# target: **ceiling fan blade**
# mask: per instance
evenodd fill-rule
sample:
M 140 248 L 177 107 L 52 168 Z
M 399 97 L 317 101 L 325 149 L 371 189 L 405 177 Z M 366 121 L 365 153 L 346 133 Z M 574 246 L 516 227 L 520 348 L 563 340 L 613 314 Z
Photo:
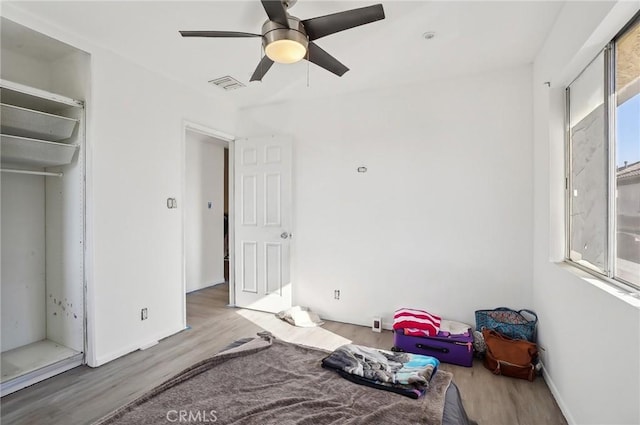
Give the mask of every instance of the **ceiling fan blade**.
M 334 33 L 384 19 L 385 18 L 384 11 L 382 4 L 379 4 L 345 11 L 301 21 L 309 37 L 309 40 L 315 40 Z
M 276 22 L 283 25 L 288 28 L 289 27 L 287 15 L 285 8 L 280 0 L 261 0 L 266 13 L 268 16 L 269 20 Z
M 261 37 L 260 34 L 247 33 L 243 32 L 225 31 L 178 31 L 184 37 L 219 37 L 223 38 L 244 37 Z
M 261 81 L 264 76 L 274 63 L 272 60 L 265 55 L 259 63 L 249 81 Z
M 309 42 L 307 60 L 339 76 L 341 76 L 349 70 L 348 68 L 313 42 Z

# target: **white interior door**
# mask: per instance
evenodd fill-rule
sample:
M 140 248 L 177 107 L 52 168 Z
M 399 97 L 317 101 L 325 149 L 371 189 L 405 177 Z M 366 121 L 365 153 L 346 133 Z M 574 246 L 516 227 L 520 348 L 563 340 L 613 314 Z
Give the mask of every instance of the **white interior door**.
M 292 143 L 290 138 L 280 137 L 267 137 L 236 140 L 235 145 L 235 262 L 235 286 L 236 306 L 241 307 L 272 312 L 280 311 L 291 307 L 290 253 L 292 204 L 291 193 Z

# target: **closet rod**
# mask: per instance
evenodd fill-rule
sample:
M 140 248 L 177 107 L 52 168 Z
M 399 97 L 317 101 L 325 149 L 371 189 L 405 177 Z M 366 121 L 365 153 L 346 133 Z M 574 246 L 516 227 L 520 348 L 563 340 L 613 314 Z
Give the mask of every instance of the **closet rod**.
M 56 173 L 56 172 L 33 171 L 28 170 L 10 169 L 6 169 L 2 168 L 0 171 L 2 172 L 19 174 L 38 175 L 43 176 L 47 176 L 62 177 L 64 173 L 60 172 Z

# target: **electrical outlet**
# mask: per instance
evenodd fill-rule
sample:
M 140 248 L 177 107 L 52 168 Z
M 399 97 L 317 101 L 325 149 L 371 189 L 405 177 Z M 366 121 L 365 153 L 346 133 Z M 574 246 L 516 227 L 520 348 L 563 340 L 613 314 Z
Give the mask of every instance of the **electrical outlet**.
M 141 320 L 146 320 L 148 317 L 148 309 L 146 308 L 142 308 L 141 311 Z
M 336 290 L 338 289 L 334 290 L 334 299 L 339 300 L 340 298 L 340 290 Z
M 372 331 L 381 333 L 380 332 L 382 331 L 382 319 L 379 317 L 373 317 L 372 322 Z

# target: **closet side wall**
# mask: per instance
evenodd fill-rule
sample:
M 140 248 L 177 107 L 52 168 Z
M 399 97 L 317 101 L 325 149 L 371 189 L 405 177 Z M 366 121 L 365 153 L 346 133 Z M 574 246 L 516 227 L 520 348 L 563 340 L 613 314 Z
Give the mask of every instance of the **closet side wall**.
M 1 300 L 1 352 L 44 339 L 46 334 L 45 313 L 45 191 L 44 177 L 2 173 L 1 179 L 1 246 L 2 250 L 0 294 Z
M 49 62 L 29 56 L 23 55 L 13 50 L 9 49 L 3 47 L 0 51 L 2 59 L 0 67 L 2 78 L 7 80 L 16 82 L 40 89 L 49 91 L 51 83 Z
M 191 292 L 205 287 L 224 282 L 224 267 L 223 263 L 224 251 L 223 211 L 224 203 L 223 195 L 224 167 L 224 147 L 209 141 L 207 137 L 187 132 L 186 137 L 186 201 L 185 240 L 186 270 L 186 291 Z M 211 208 L 207 205 L 211 201 Z
M 48 170 L 63 172 L 63 178 L 48 178 L 46 188 L 47 213 L 46 218 L 47 227 L 46 244 L 47 258 L 53 260 L 47 262 L 47 296 L 46 300 L 47 318 L 47 338 L 78 351 L 84 351 L 84 255 L 84 164 L 85 148 L 84 137 L 85 131 L 84 110 L 79 108 L 71 108 L 58 114 L 79 120 L 79 124 L 69 142 L 80 145 L 76 157 L 71 164 Z M 86 99 L 89 88 L 89 74 L 90 56 L 84 52 L 78 51 L 49 62 L 51 86 L 52 91 L 76 99 Z
M 59 114 L 80 120 L 70 142 L 80 145 L 75 159 L 71 164 L 59 167 L 48 168 L 48 171 L 63 172 L 63 177 L 46 177 L 45 193 L 46 197 L 46 255 L 47 259 L 46 270 L 47 281 L 46 290 L 46 338 L 78 351 L 84 352 L 84 301 L 84 266 L 83 262 L 84 238 L 84 192 L 82 183 L 84 171 L 82 158 L 84 154 L 83 133 L 84 135 L 83 110 L 78 108 L 72 108 Z
M 90 89 L 90 78 L 89 74 L 90 64 L 90 57 L 87 53 L 79 51 L 65 56 L 49 63 L 51 75 L 51 91 L 55 93 L 59 93 L 74 99 L 86 100 Z

